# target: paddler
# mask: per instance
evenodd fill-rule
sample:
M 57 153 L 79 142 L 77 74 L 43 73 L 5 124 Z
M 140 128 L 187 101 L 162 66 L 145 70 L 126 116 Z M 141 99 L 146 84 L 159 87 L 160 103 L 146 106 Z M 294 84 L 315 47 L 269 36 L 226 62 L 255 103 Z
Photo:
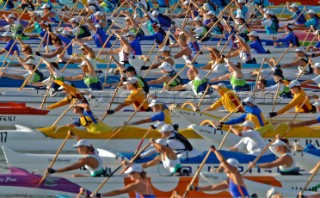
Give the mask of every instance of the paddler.
M 140 165 L 136 164 L 131 164 L 133 165 L 129 166 L 125 172 L 125 174 L 128 174 L 133 183 L 131 183 L 122 188 L 108 192 L 102 193 L 98 193 L 94 195 L 90 195 L 90 197 L 113 197 L 117 195 L 126 194 L 133 192 L 136 194 L 136 198 L 155 198 L 155 196 L 153 192 L 152 187 L 147 177 L 147 174 Z M 85 191 L 84 189 L 80 189 L 81 194 L 82 193 L 86 192 Z
M 78 143 L 72 146 L 77 149 L 78 153 L 84 155 L 84 157 L 80 159 L 79 160 L 79 161 L 71 165 L 61 168 L 57 169 L 49 168 L 47 170 L 50 174 L 66 172 L 73 170 L 80 169 L 84 167 L 89 171 L 89 175 L 83 175 L 75 174 L 74 177 L 85 177 L 89 176 L 94 177 L 99 177 L 104 176 L 106 175 L 106 171 L 103 164 L 102 160 L 98 154 L 98 150 L 97 152 L 92 145 L 87 140 L 83 139 L 82 139 L 77 142 Z
M 217 91 L 220 97 L 219 99 L 215 101 L 212 105 L 204 110 L 205 111 L 212 111 L 217 109 L 222 106 L 228 111 L 231 112 L 237 107 L 241 104 L 241 100 L 237 94 L 232 90 L 228 89 L 224 83 L 220 83 L 216 85 L 212 85 L 212 88 Z M 244 112 L 243 107 L 241 107 L 235 112 Z
M 113 129 L 107 125 L 100 121 L 96 115 L 94 115 L 90 108 L 88 103 L 77 102 L 74 106 L 73 110 L 74 114 L 76 114 L 80 116 L 76 121 L 70 124 L 69 124 L 65 126 L 72 128 L 84 126 L 89 133 L 104 133 L 109 132 Z
M 238 170 L 239 163 L 238 160 L 234 159 L 235 158 L 230 158 L 226 160 L 224 158 L 220 152 L 216 150 L 214 146 L 213 147 L 212 145 L 211 150 L 216 156 L 224 170 L 228 178 L 228 179 L 220 183 L 213 185 L 202 187 L 195 187 L 191 186 L 191 189 L 197 191 L 213 191 L 227 189 L 229 188 L 229 191 L 233 198 L 234 197 L 249 197 L 249 193 L 248 192 L 242 176 Z
M 301 87 L 300 82 L 296 80 L 292 80 L 288 86 L 289 87 L 291 92 L 294 96 L 292 100 L 285 106 L 281 109 L 276 112 L 270 112 L 269 115 L 270 117 L 274 117 L 278 115 L 282 114 L 286 112 L 292 108 L 295 107 L 295 108 L 296 113 L 299 109 L 299 113 L 314 113 L 316 112 L 316 108 L 310 103 L 310 99 L 308 98 L 302 107 L 301 109 L 300 107 L 301 105 L 307 96 L 305 92 Z
M 16 20 L 18 19 L 14 13 L 12 13 L 7 16 L 4 13 L 2 16 L 9 25 L 5 26 L 1 28 L 0 29 L 0 30 L 4 30 L 10 32 L 11 32 L 13 38 L 19 37 L 23 37 L 22 32 L 23 34 L 23 27 L 20 20 Z
M 146 119 L 141 120 L 132 122 L 127 122 L 127 121 L 123 124 L 128 125 L 138 125 L 152 122 L 156 122 L 157 123 L 150 126 L 154 129 L 155 129 L 164 125 L 165 124 L 172 124 L 171 118 L 170 116 L 170 112 L 166 104 L 164 104 L 161 100 L 157 99 L 153 99 L 149 105 L 149 106 L 152 110 L 154 114 L 150 117 Z
M 148 70 L 150 66 L 151 69 L 160 68 L 158 67 L 164 63 L 164 62 L 169 63 L 172 68 L 175 64 L 175 62 L 173 56 L 171 54 L 171 48 L 168 46 L 163 46 L 160 50 L 161 56 L 156 56 L 157 62 L 152 65 L 148 66 L 143 66 L 142 65 L 141 70 Z
M 125 85 L 128 91 L 131 91 L 131 93 L 126 99 L 123 103 L 120 104 L 115 108 L 111 110 L 107 110 L 107 114 L 114 114 L 114 113 L 119 111 L 123 108 L 132 104 L 136 110 L 142 103 L 142 108 L 141 106 L 140 111 L 150 111 L 149 105 L 147 101 L 146 102 L 144 101 L 146 97 L 146 96 L 142 88 L 138 88 L 137 81 L 138 83 L 138 79 L 135 77 L 129 77 L 123 84 Z
M 144 168 L 146 168 L 158 165 L 160 163 L 162 163 L 165 169 L 166 169 L 170 172 L 172 176 L 182 176 L 182 168 L 181 163 L 176 154 L 167 144 L 167 142 L 163 139 L 158 139 L 155 141 L 154 139 L 150 139 L 150 141 L 153 145 L 155 149 L 156 152 L 161 154 L 150 161 L 146 162 L 140 165 Z
M 57 57 L 63 52 L 65 47 L 59 37 L 54 37 L 51 41 L 52 45 L 53 43 L 54 49 L 53 48 L 52 52 L 48 53 L 40 53 L 39 51 L 35 52 L 35 55 L 45 58 L 52 58 Z M 59 61 L 61 61 L 60 59 Z
M 81 63 L 78 67 L 80 67 L 83 73 L 76 76 L 71 76 L 65 77 L 65 80 L 72 81 L 76 81 L 83 80 L 86 86 L 92 90 L 102 90 L 102 87 L 98 76 L 95 71 L 93 66 L 90 61 L 87 58 L 81 57 L 78 58 L 83 61 Z
M 1 40 L 7 44 L 0 50 L 0 54 L 8 53 L 10 51 L 10 55 L 13 55 L 15 50 L 16 51 L 17 51 L 19 56 L 19 49 L 17 45 L 17 43 L 14 43 L 14 39 L 13 38 L 12 33 L 8 32 L 4 32 L 2 35 L 3 38 Z M 9 50 L 11 49 L 11 51 Z M 12 46 L 13 45 L 15 46 Z
M 232 146 L 229 150 L 234 151 L 242 151 L 243 149 L 247 150 L 249 155 L 259 155 L 262 150 L 267 146 L 267 144 L 258 131 L 254 130 L 255 126 L 253 122 L 249 121 L 245 121 L 245 122 L 239 125 L 240 126 L 242 127 L 242 131 L 232 126 L 230 126 L 231 132 L 238 136 L 242 137 L 242 138 L 236 145 Z M 264 155 L 272 154 L 270 152 L 265 152 Z
M 177 155 L 179 159 L 182 158 L 190 158 L 198 156 L 200 154 L 192 145 L 187 138 L 186 138 L 175 130 L 173 126 L 170 124 L 164 124 L 159 131 L 161 134 L 161 138 L 166 141 L 167 146 L 171 148 Z M 141 154 L 140 157 L 146 157 L 156 153 L 154 149 L 151 149 Z
M 246 121 L 252 121 L 254 124 L 256 128 L 261 128 L 259 127 L 265 126 L 266 122 L 263 114 L 259 107 L 254 103 L 254 99 L 252 97 L 248 97 L 243 100 L 243 101 L 245 104 L 244 109 L 245 113 L 238 117 L 225 122 L 221 122 L 219 123 L 220 125 L 219 127 L 223 127 L 221 125 L 231 125 L 240 123 Z
M 314 74 L 318 75 L 318 76 L 312 79 L 301 82 L 301 86 L 303 87 L 310 84 L 314 84 L 318 85 L 319 88 L 320 86 L 320 63 L 315 63 L 313 66 L 313 70 Z
M 285 19 L 281 19 L 278 21 L 288 21 L 295 20 L 295 24 L 297 25 L 304 24 L 306 23 L 306 19 L 303 13 L 302 14 L 300 13 L 304 11 L 299 10 L 299 6 L 295 3 L 294 3 L 290 5 L 290 3 L 288 2 L 286 2 L 286 6 L 289 11 L 293 13 L 295 13 L 290 17 Z
M 189 64 L 188 66 L 189 70 L 187 72 L 188 79 L 190 80 L 187 84 L 171 87 L 168 85 L 167 84 L 164 88 L 170 91 L 175 91 L 186 90 L 193 91 L 193 93 L 197 96 L 199 96 L 203 94 L 206 89 L 208 83 L 208 79 L 206 79 L 203 73 L 200 73 L 198 69 L 193 65 Z
M 280 69 L 276 68 L 273 73 L 273 77 L 274 81 L 278 84 L 273 85 L 269 87 L 265 87 L 261 88 L 257 87 L 258 90 L 262 91 L 266 91 L 271 92 L 276 91 L 278 90 L 278 86 L 280 86 L 279 92 L 279 96 L 283 98 L 291 98 L 293 97 L 291 92 L 288 86 L 289 85 L 289 81 L 285 79 L 285 78 L 283 75 L 283 71 Z
M 233 42 L 237 44 L 238 48 L 234 51 L 231 52 L 224 56 L 226 58 L 230 58 L 238 56 L 240 57 L 242 63 L 251 64 L 252 64 L 256 63 L 256 59 L 251 56 L 251 51 L 249 46 L 247 45 L 245 40 L 239 36 L 237 35 L 235 35 L 236 40 Z
M 255 164 L 253 162 L 249 162 L 249 167 L 264 168 L 271 168 L 278 167 L 280 170 L 280 174 L 283 175 L 300 175 L 298 167 L 296 166 L 296 162 L 288 146 L 283 140 L 279 139 L 277 139 L 270 147 L 270 148 L 274 154 L 276 154 L 279 158 L 272 162 Z
M 308 120 L 309 121 L 304 121 L 297 123 L 292 123 L 294 122 L 289 123 L 289 127 L 300 127 L 313 125 L 319 123 L 320 123 L 320 117 L 319 115 L 316 119 Z M 319 104 L 320 103 L 316 104 L 319 105 Z
M 228 73 L 222 76 L 210 79 L 210 82 L 217 82 L 225 80 L 230 80 L 230 83 L 235 91 L 250 91 L 251 88 L 250 87 L 247 82 L 241 69 L 242 66 L 241 63 L 237 62 L 233 62 L 226 58 L 224 58 L 225 62 L 226 62 L 230 73 Z
M 29 59 L 29 60 L 22 64 L 22 66 L 29 72 L 23 75 L 13 74 L 9 74 L 4 72 L 0 72 L 0 77 L 5 77 L 17 80 L 24 80 L 28 78 L 28 77 L 32 72 L 35 68 L 36 67 L 36 63 L 34 59 Z M 31 86 L 32 84 L 33 83 L 40 82 L 44 80 L 44 76 L 42 72 L 41 72 L 37 69 L 32 75 L 28 82 Z

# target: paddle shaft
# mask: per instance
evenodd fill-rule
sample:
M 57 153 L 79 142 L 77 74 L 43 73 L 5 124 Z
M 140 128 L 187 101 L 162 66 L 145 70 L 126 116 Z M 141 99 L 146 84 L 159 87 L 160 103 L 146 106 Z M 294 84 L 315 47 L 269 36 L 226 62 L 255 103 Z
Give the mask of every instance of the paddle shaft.
M 97 60 L 100 56 L 102 51 L 105 47 L 111 38 L 112 34 L 113 36 L 113 31 L 112 33 L 110 33 L 109 37 L 108 37 L 99 51 L 97 56 L 96 58 Z
M 135 156 L 136 154 L 139 150 L 143 143 L 148 134 L 151 132 L 152 128 L 150 127 L 146 133 L 144 135 L 138 145 L 134 153 Z
M 211 153 L 211 149 L 209 149 L 207 153 L 199 167 L 192 179 L 187 187 L 187 188 L 182 197 L 185 198 L 190 190 L 190 186 L 192 186 L 195 181 L 195 180 L 198 176 L 204 165 L 209 157 Z
M 200 99 L 197 105 L 197 108 L 200 108 L 201 104 L 203 100 L 206 95 L 206 94 L 208 91 L 210 87 L 210 84 L 208 83 L 206 88 L 204 92 L 203 93 L 203 94 Z
M 201 41 L 205 38 L 206 38 L 207 35 L 210 34 L 211 30 L 215 27 L 215 25 L 219 23 L 222 17 L 220 18 L 217 19 L 217 20 L 206 33 L 199 41 Z
M 191 1 L 188 5 L 186 12 L 185 17 L 182 23 L 182 28 L 184 28 L 187 22 L 188 14 L 191 4 Z
M 62 118 L 74 105 L 74 103 L 71 103 L 69 106 L 59 117 L 52 125 L 52 127 L 56 126 L 57 124 Z
M 230 112 L 225 116 L 219 120 L 219 123 L 223 122 L 223 121 L 229 117 L 239 109 L 242 105 L 241 103 L 239 106 L 238 106 L 234 109 L 232 109 L 234 110 Z
M 297 20 L 298 20 L 305 10 L 306 8 L 306 6 L 304 6 L 304 7 L 301 11 L 301 13 L 296 17 L 298 18 L 295 18 L 292 24 L 295 24 Z
M 76 9 L 78 5 L 79 1 L 80 0 L 77 0 L 73 7 L 70 15 L 73 16 Z
M 109 73 L 110 65 L 112 61 L 111 59 L 110 59 L 107 66 L 106 71 L 106 73 L 104 79 L 104 83 L 108 82 L 107 81 L 108 73 Z
M 9 62 L 7 62 L 2 71 L 3 72 L 5 72 L 7 68 L 10 64 L 15 55 L 12 55 L 9 60 Z M 5 62 L 5 61 L 4 60 L 4 62 Z
M 119 82 L 119 83 L 116 89 L 115 90 L 115 91 L 110 102 L 107 110 L 109 110 L 110 110 L 111 107 L 116 95 L 117 95 L 117 93 L 122 83 L 123 82 Z M 103 121 L 107 115 L 108 115 L 106 110 L 105 115 L 102 116 L 101 121 Z
M 117 37 L 112 44 L 113 45 L 109 48 L 109 52 L 111 50 L 119 39 L 118 37 Z M 103 58 L 106 59 L 107 59 L 108 55 L 111 55 L 109 54 L 105 54 L 107 55 Z
M 310 42 L 307 48 L 305 49 L 308 51 L 310 47 L 318 35 L 317 33 Z
M 284 7 L 281 12 L 278 18 L 280 19 L 282 15 L 287 7 L 288 6 L 284 6 Z
M 58 156 L 61 152 L 67 141 L 71 135 L 71 131 L 68 131 L 68 133 L 66 137 L 63 141 L 56 153 L 54 157 L 48 167 L 48 168 L 52 168 L 52 167 L 56 160 Z M 46 172 L 44 176 L 42 178 L 38 184 L 36 188 L 38 188 L 47 176 L 48 175 L 48 171 L 46 169 Z
M 301 46 L 304 46 L 305 43 L 309 34 L 311 31 L 310 29 L 309 29 L 305 37 Z
M 228 135 L 231 131 L 231 128 L 229 128 L 229 129 L 225 135 L 224 136 L 219 146 L 219 150 L 223 148 L 222 147 Z
M 253 99 L 254 97 L 257 89 L 257 85 L 261 75 L 261 71 L 263 66 L 265 62 L 265 58 L 263 58 L 263 60 L 260 66 L 258 74 L 256 78 L 255 86 L 252 96 Z
M 44 40 L 47 36 L 49 31 L 47 29 L 46 32 L 41 41 L 36 51 L 39 51 L 41 47 L 42 43 L 43 45 Z
M 301 192 L 300 192 L 298 197 L 301 198 L 302 198 L 302 196 L 305 191 L 313 179 L 314 177 L 317 173 L 320 167 L 320 164 L 318 163 L 315 170 L 314 171 L 308 180 L 306 184 L 303 188 Z

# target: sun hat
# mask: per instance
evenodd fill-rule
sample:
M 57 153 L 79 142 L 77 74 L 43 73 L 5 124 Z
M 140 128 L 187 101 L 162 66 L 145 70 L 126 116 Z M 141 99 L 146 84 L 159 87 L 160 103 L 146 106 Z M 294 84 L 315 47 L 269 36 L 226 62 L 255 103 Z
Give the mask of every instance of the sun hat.
M 234 158 L 230 158 L 225 161 L 232 166 L 233 166 L 237 168 L 240 164 L 238 160 Z
M 292 80 L 288 86 L 290 88 L 297 87 L 295 86 L 300 87 L 301 86 L 300 82 L 296 80 L 293 80 L 293 82 Z
M 75 148 L 79 148 L 80 146 L 84 146 L 91 147 L 92 146 L 90 142 L 89 141 L 85 139 L 83 139 L 79 140 L 75 145 L 72 146 Z
M 130 78 L 126 78 L 128 79 L 123 83 L 125 85 L 130 84 L 134 84 L 139 80 L 135 77 L 128 77 Z
M 153 99 L 149 105 L 147 106 L 152 107 L 153 107 L 158 104 L 163 104 L 163 102 L 161 100 L 157 99 L 154 100 Z
M 283 146 L 287 147 L 288 145 L 286 143 L 279 139 L 278 139 L 271 145 L 274 146 Z
M 173 70 L 171 66 L 168 62 L 163 62 L 159 67 L 159 69 L 162 69 L 169 72 Z
M 251 102 L 249 103 L 254 103 L 254 99 L 253 98 L 249 96 L 250 97 L 245 98 L 243 101 L 243 102 L 247 103 Z
M 132 164 L 125 172 L 125 174 L 130 174 L 135 172 L 142 173 L 143 171 L 143 169 L 141 165 L 137 164 Z
M 170 53 L 171 49 L 169 46 L 163 46 L 160 50 L 160 52 L 169 51 Z
M 255 31 L 251 31 L 248 35 L 247 33 L 248 36 L 253 36 L 257 37 L 258 35 L 259 34 Z
M 174 127 L 170 124 L 166 124 L 162 126 L 162 127 L 159 131 L 160 133 L 169 132 L 173 132 L 174 131 Z
M 251 121 L 246 121 L 244 122 L 238 126 L 245 127 L 243 126 L 247 127 L 251 127 L 249 128 L 254 129 L 255 128 L 255 124 Z

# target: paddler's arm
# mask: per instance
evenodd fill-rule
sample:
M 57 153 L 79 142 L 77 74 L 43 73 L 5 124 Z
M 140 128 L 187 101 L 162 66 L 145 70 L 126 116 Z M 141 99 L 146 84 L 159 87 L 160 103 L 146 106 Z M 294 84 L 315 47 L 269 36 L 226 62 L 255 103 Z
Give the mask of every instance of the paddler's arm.
M 230 126 L 231 131 L 236 135 L 242 137 L 243 135 L 241 130 L 234 128 L 234 126 Z
M 110 192 L 103 193 L 102 192 L 101 197 L 109 196 L 113 196 L 123 194 L 125 194 L 136 191 L 137 188 L 139 188 L 139 184 L 137 183 L 132 183 L 128 185 L 127 185 L 124 187 L 117 190 L 110 191 Z
M 186 48 L 182 50 L 173 56 L 175 60 L 176 59 L 177 59 L 183 56 L 184 55 L 191 54 L 192 53 L 190 49 L 188 48 Z
M 84 158 L 85 159 L 81 159 L 77 162 L 69 166 L 62 168 L 58 169 L 54 169 L 48 168 L 48 172 L 51 173 L 58 173 L 65 172 L 77 169 L 79 169 L 85 165 L 86 163 L 85 164 L 86 159 Z
M 304 97 L 300 97 L 303 95 L 300 94 L 299 96 L 294 98 L 285 106 L 277 112 L 277 115 L 282 114 L 291 109 L 295 107 L 295 106 L 300 104 L 300 101 L 301 103 L 304 99 Z
M 225 74 L 225 75 L 218 77 L 217 77 L 210 79 L 209 83 L 210 82 L 216 82 L 220 81 L 227 80 L 230 78 L 230 74 Z
M 277 167 L 281 165 L 291 166 L 289 165 L 292 164 L 293 160 L 289 155 L 285 155 L 280 157 L 274 161 L 266 163 L 253 164 L 253 162 L 249 162 L 249 167 L 264 168 L 270 168 Z
M 147 84 L 150 85 L 157 84 L 161 84 L 165 82 L 170 81 L 170 80 L 167 76 L 163 76 L 157 79 L 148 81 Z
M 312 84 L 316 83 L 312 80 L 308 80 L 304 81 L 300 83 L 302 87 L 303 86 L 310 84 Z
M 40 56 L 44 58 L 51 58 L 55 57 L 61 53 L 64 49 L 63 47 L 59 47 L 58 49 L 51 53 L 46 54 L 42 54 L 38 52 L 38 54 L 36 51 L 36 55 Z
M 75 38 L 74 43 L 76 43 L 80 46 L 82 47 L 88 52 L 89 56 L 89 57 L 94 59 L 95 57 L 95 53 L 92 48 L 91 48 L 86 45 L 85 45 L 76 39 Z
M 298 127 L 307 126 L 319 123 L 320 121 L 320 117 L 316 118 L 318 119 L 308 120 L 310 121 L 305 121 L 298 123 L 292 123 L 294 122 L 289 123 L 289 127 Z
M 305 62 L 301 60 L 296 60 L 298 61 L 295 61 L 291 63 L 286 64 L 282 64 L 280 65 L 282 69 L 283 68 L 297 66 L 303 66 L 303 67 L 307 64 Z
M 158 165 L 161 161 L 160 156 L 158 156 L 156 157 L 150 161 L 146 162 L 140 165 L 144 168 L 146 168 Z
M 83 80 L 84 76 L 83 78 L 83 74 L 79 74 L 75 76 L 67 76 L 63 78 L 67 81 L 76 81 Z
M 177 91 L 186 90 L 185 86 L 183 85 L 179 85 L 172 87 L 168 87 L 168 89 L 166 90 L 171 91 Z
M 219 99 L 209 107 L 204 110 L 205 111 L 211 111 L 216 109 L 222 106 L 222 102 L 221 104 L 220 99 Z
M 220 124 L 231 125 L 237 124 L 245 121 L 247 114 L 246 113 L 242 114 L 242 115 L 238 117 L 225 122 L 220 122 Z

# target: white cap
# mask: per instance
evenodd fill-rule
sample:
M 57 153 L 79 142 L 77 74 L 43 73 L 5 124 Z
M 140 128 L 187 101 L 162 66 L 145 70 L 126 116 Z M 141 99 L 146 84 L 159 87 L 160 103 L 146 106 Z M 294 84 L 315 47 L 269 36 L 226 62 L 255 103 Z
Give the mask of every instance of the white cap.
M 209 11 L 210 9 L 209 5 L 206 3 L 204 5 L 203 3 L 202 9 L 206 11 Z
M 189 0 L 185 0 L 187 1 L 184 1 L 183 5 L 187 5 L 191 2 Z
M 244 42 L 245 42 L 244 38 L 240 37 L 239 38 Z M 240 42 L 238 39 L 233 42 L 237 43 Z
M 234 167 L 238 168 L 239 164 L 240 164 L 238 160 L 234 158 L 230 158 L 225 161 L 232 166 L 234 166 Z
M 64 86 L 61 85 L 58 89 L 60 91 L 64 90 Z M 71 83 L 66 81 L 63 82 L 63 83 L 71 86 Z M 85 95 L 84 97 L 86 97 Z
M 90 47 L 88 43 L 84 43 L 82 44 L 86 46 L 86 47 Z M 84 49 L 84 47 L 82 46 L 78 49 Z
M 39 12 L 35 11 L 31 12 L 30 14 L 36 15 L 34 16 L 40 17 L 41 16 Z
M 160 52 L 169 51 L 170 53 L 171 49 L 171 48 L 167 46 L 163 46 L 160 50 Z
M 262 20 L 261 25 L 265 27 L 270 26 L 272 25 L 272 21 L 269 19 L 263 21 Z
M 12 13 L 13 14 L 10 14 L 6 17 L 9 18 L 16 18 L 16 16 Z
M 159 69 L 162 69 L 169 72 L 173 70 L 170 64 L 171 63 L 165 62 L 163 62 L 159 67 Z
M 286 146 L 287 148 L 287 144 L 281 140 L 279 139 L 278 139 L 271 145 L 274 146 Z
M 99 11 L 98 11 L 93 15 L 96 16 L 103 16 L 103 12 Z
M 243 102 L 248 103 L 248 102 L 253 103 L 254 103 L 254 99 L 253 98 L 249 96 L 250 97 L 245 98 L 243 101 Z
M 134 84 L 138 81 L 136 77 L 129 77 L 123 84 L 125 85 L 130 84 Z
M 9 32 L 4 32 L 2 35 L 2 37 L 12 37 L 12 34 Z
M 166 124 L 163 126 L 162 127 L 159 131 L 160 133 L 169 132 L 173 132 L 174 130 L 173 126 L 170 124 Z
M 288 7 L 294 8 L 298 8 L 298 5 L 295 3 L 292 4 Z
M 272 188 L 268 190 L 266 194 L 266 197 L 268 198 L 272 198 L 274 194 L 275 196 L 276 193 L 275 188 Z
M 126 20 L 126 21 L 131 19 L 129 17 L 125 17 L 124 20 Z
M 314 66 L 314 68 L 320 68 L 320 63 L 315 63 Z
M 158 16 L 159 15 L 159 11 L 155 10 L 153 11 L 152 12 L 152 16 Z
M 193 21 L 202 21 L 202 18 L 200 16 L 196 16 L 198 17 L 195 17 Z
M 153 107 L 158 104 L 163 104 L 163 102 L 161 100 L 157 99 L 154 100 L 153 99 L 149 105 L 147 106 L 152 107 Z
M 238 3 L 245 3 L 245 0 L 238 0 Z
M 318 99 L 314 104 L 313 102 L 313 106 L 318 107 L 320 106 L 320 103 Z
M 135 33 L 131 31 L 130 31 L 126 33 L 125 36 L 125 37 L 134 36 L 135 36 Z
M 205 14 L 209 15 L 215 15 L 215 14 L 211 9 L 210 11 Z
M 270 11 L 270 9 L 268 8 L 263 8 L 264 13 L 265 12 Z
M 100 24 L 98 23 L 99 24 L 95 24 L 95 27 L 98 29 L 102 28 Z
M 299 86 L 300 87 L 301 86 L 299 81 L 297 80 L 293 80 L 293 82 L 292 80 L 288 86 L 290 88 L 294 88 L 292 87 Z
M 79 148 L 77 147 L 84 146 L 91 147 L 92 146 L 89 141 L 85 139 L 82 139 L 78 141 L 77 144 L 73 145 L 74 148 Z
M 223 83 L 218 83 L 217 85 L 213 85 L 212 88 L 214 89 L 223 88 L 221 87 L 226 88 L 226 85 Z
M 229 60 L 233 65 L 237 65 L 239 62 L 234 60 Z M 224 65 L 227 67 L 229 67 L 229 64 Z
M 258 35 L 259 34 L 255 31 L 251 31 L 248 35 L 247 33 L 248 36 L 253 36 L 257 37 Z
M 256 128 L 255 127 L 255 124 L 251 121 L 246 121 L 244 122 L 238 126 L 245 127 L 243 126 L 250 127 L 252 129 Z
M 245 17 L 241 14 L 240 14 L 236 15 L 237 20 L 239 18 L 240 18 L 244 19 Z
M 25 64 L 30 65 L 36 65 L 36 63 L 34 59 L 32 58 L 28 59 L 25 63 Z
M 86 66 L 87 65 L 86 61 L 82 61 L 80 65 L 78 67 Z
M 93 12 L 96 11 L 96 7 L 94 6 L 89 6 L 89 8 L 88 9 Z
M 79 23 L 79 19 L 74 17 L 75 18 L 72 18 L 68 21 L 72 22 Z
M 299 47 L 294 50 L 296 52 L 304 52 L 305 50 L 303 47 Z
M 137 164 L 132 164 L 125 172 L 125 174 L 130 174 L 134 172 L 142 173 L 143 171 L 143 167 L 142 169 L 141 165 Z
M 41 9 L 50 8 L 52 7 L 47 3 L 46 3 L 42 5 L 44 6 L 41 7 Z
M 95 3 L 94 0 L 88 0 L 87 3 L 88 4 L 94 4 Z
M 271 15 L 274 15 L 273 11 L 269 10 L 264 13 Z
M 315 14 L 315 11 L 311 9 L 309 10 L 308 10 L 307 14 Z
M 167 143 L 165 139 L 160 138 L 156 140 L 155 143 L 162 145 L 167 146 Z
M 63 30 L 61 33 L 61 35 L 70 35 L 70 32 L 67 30 Z

